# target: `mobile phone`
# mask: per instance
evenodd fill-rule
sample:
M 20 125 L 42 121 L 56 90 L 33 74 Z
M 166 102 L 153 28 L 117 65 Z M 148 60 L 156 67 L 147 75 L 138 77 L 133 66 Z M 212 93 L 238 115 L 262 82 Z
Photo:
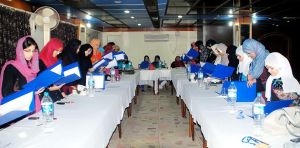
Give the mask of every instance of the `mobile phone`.
M 38 117 L 29 117 L 28 120 L 38 120 L 40 118 Z
M 291 139 L 290 141 L 296 143 L 300 142 L 300 138 L 293 138 L 295 139 Z
M 55 104 L 63 105 L 66 103 L 64 102 L 58 102 Z

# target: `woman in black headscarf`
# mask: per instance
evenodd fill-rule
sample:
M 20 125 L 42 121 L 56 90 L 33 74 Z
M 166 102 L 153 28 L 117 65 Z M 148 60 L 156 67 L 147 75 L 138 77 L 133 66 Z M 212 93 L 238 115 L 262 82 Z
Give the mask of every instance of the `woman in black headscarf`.
M 60 54 L 60 58 L 62 59 L 63 66 L 65 66 L 73 63 L 78 61 L 78 55 L 77 55 L 79 47 L 80 47 L 81 43 L 81 41 L 77 39 L 71 39 L 67 44 L 63 50 L 64 51 Z
M 86 76 L 89 71 L 92 72 L 93 70 L 93 66 L 91 61 L 91 57 L 93 54 L 93 47 L 89 44 L 85 44 L 81 46 L 78 53 L 78 58 L 79 66 L 81 74 L 81 79 L 78 80 L 78 84 L 86 86 Z

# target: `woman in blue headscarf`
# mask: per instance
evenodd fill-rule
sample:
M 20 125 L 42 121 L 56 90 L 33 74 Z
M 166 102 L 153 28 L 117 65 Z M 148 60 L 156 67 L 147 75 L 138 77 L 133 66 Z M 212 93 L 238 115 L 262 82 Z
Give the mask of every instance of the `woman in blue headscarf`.
M 261 43 L 253 39 L 246 39 L 243 43 L 242 48 L 243 46 L 243 51 L 251 58 L 254 60 L 251 62 L 248 77 L 248 83 L 247 81 L 248 86 L 252 86 L 254 82 L 255 84 L 256 82 L 256 88 L 257 92 L 264 92 L 265 88 L 266 81 L 268 78 L 269 74 L 267 70 L 264 66 L 266 57 L 269 55 L 269 51 L 265 49 L 265 46 Z

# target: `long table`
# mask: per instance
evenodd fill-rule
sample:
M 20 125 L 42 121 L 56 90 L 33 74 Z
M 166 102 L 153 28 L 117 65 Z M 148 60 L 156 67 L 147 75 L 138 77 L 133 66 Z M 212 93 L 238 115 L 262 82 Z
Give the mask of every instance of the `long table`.
M 246 143 L 244 143 L 241 141 L 243 137 L 248 136 L 256 137 L 253 132 L 254 128 L 253 119 L 245 115 L 245 119 L 237 119 L 236 114 L 230 113 L 231 108 L 225 99 L 225 97 L 220 96 L 215 92 L 220 90 L 220 86 L 215 86 L 208 90 L 199 87 L 198 84 L 188 82 L 186 77 L 182 76 L 183 71 L 180 72 L 176 71 L 172 71 L 172 80 L 177 93 L 181 98 L 183 103 L 182 105 L 189 111 L 190 115 L 190 121 L 191 123 L 188 131 L 192 133 L 194 129 L 194 123 L 192 122 L 198 123 L 201 127 L 201 131 L 203 135 L 207 142 L 203 145 L 212 148 L 218 148 L 239 147 L 237 148 L 246 147 L 253 147 L 253 145 Z M 282 135 L 276 136 L 265 133 L 264 136 L 257 138 L 269 144 L 273 148 L 279 148 L 283 147 L 283 144 L 290 141 L 288 140 L 293 137 L 289 135 Z M 245 114 L 251 115 L 251 103 L 237 103 L 237 110 L 243 110 Z M 184 110 L 182 114 L 185 114 Z
M 142 85 L 146 84 L 151 85 L 153 86 L 154 90 L 154 94 L 158 94 L 159 90 L 158 85 L 158 81 L 161 80 L 171 80 L 171 70 L 169 69 L 156 69 L 154 70 L 137 70 L 140 74 L 140 80 L 139 84 Z M 152 81 L 153 83 L 153 84 L 151 83 Z
M 63 102 L 69 102 L 64 105 L 55 104 L 55 119 L 46 129 L 41 120 L 28 120 L 28 117 L 23 119 L 0 131 L 0 147 L 15 148 L 38 148 L 43 147 L 47 148 L 58 147 L 62 147 L 83 148 L 81 147 L 97 148 L 101 147 L 103 148 L 107 146 L 111 137 L 117 126 L 120 127 L 121 122 L 126 108 L 130 107 L 132 100 L 136 95 L 135 92 L 139 77 L 139 72 L 133 75 L 123 75 L 120 81 L 114 83 L 108 82 L 106 84 L 106 89 L 101 91 L 97 90 L 94 97 L 90 97 L 77 95 L 71 95 Z M 41 116 L 41 113 L 37 113 L 31 116 Z

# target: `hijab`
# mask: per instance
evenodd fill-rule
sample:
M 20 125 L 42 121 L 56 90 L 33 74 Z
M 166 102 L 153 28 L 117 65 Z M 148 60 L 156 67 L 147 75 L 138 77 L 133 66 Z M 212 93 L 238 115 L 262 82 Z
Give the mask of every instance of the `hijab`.
M 77 61 L 78 61 L 77 49 L 78 49 L 81 44 L 81 41 L 77 39 L 71 39 L 67 44 L 65 48 L 64 48 L 62 53 L 61 54 L 62 59 L 63 63 L 64 66 L 68 65 Z
M 253 39 L 246 39 L 243 43 L 242 48 L 243 46 L 243 51 L 246 53 L 253 53 L 253 51 L 256 55 L 255 59 L 253 59 L 253 60 L 250 67 L 249 74 L 255 79 L 259 78 L 263 71 L 265 64 L 265 60 L 269 53 L 269 51 L 265 49 L 265 46 L 261 43 Z
M 273 52 L 268 55 L 265 60 L 265 66 L 270 66 L 278 70 L 280 72 L 275 76 L 270 75 L 268 79 L 267 80 L 266 87 L 266 91 L 265 96 L 268 100 L 269 102 L 271 99 L 271 88 L 273 80 L 276 79 L 281 78 L 281 79 L 283 83 L 283 92 L 286 93 L 297 92 L 295 93 L 300 94 L 300 86 L 298 81 L 294 78 L 290 64 L 287 58 L 284 57 L 284 56 L 277 52 Z
M 251 64 L 252 60 L 244 51 L 243 53 L 243 49 L 242 46 L 239 46 L 236 50 L 236 55 L 238 55 L 242 57 L 243 59 L 241 62 L 240 60 L 237 68 L 237 72 L 239 73 L 241 73 L 246 76 L 247 76 L 249 72 L 250 62 Z
M 226 52 L 227 50 L 227 46 L 225 44 L 221 43 L 217 44 L 216 44 L 211 47 L 214 53 L 217 57 L 214 63 L 215 65 L 220 64 L 227 66 L 229 63 L 228 56 Z M 223 55 L 220 54 L 216 51 L 219 51 L 223 53 Z
M 42 50 L 39 56 L 39 57 L 43 62 L 46 66 L 47 68 L 51 66 L 57 62 L 58 61 L 57 57 L 53 57 L 53 52 L 56 50 L 60 50 L 58 49 L 62 50 L 63 46 L 63 42 L 60 40 L 56 38 L 52 38 L 45 46 Z

